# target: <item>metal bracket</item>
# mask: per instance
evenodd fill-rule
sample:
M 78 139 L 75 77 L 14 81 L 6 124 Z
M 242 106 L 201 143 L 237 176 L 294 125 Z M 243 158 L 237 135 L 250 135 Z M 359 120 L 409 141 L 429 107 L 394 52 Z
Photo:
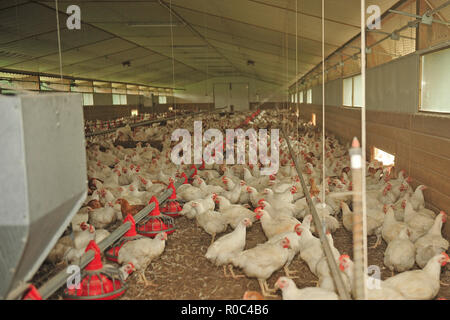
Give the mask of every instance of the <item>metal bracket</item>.
M 433 16 L 431 15 L 424 14 L 421 19 L 421 23 L 424 24 L 428 25 L 432 25 L 432 23 L 436 20 L 433 20 Z
M 391 39 L 396 41 L 400 40 L 400 36 L 397 32 L 393 32 L 390 36 Z
M 437 13 L 436 12 L 429 14 L 431 13 L 426 13 L 422 16 L 406 12 L 391 9 L 389 12 L 406 16 L 416 18 L 418 22 L 422 23 L 423 24 L 430 25 L 433 23 L 437 23 L 442 24 L 450 27 L 450 23 L 444 21 L 433 19 L 433 14 Z M 410 25 L 411 21 L 410 23 L 409 21 L 408 26 Z M 415 23 L 416 22 L 412 22 L 413 23 Z

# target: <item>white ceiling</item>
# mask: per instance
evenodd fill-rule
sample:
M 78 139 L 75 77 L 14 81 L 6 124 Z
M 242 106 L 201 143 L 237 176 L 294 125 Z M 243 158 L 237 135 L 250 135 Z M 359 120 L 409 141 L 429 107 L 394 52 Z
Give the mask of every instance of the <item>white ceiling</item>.
M 170 11 L 163 5 L 170 6 L 170 1 L 135 0 L 101 0 L 93 1 L 59 0 L 63 75 L 112 81 L 119 81 L 158 86 L 173 86 L 172 71 L 175 70 L 175 88 L 216 76 L 236 76 L 243 75 L 267 82 L 282 85 L 294 78 L 296 57 L 295 42 L 297 17 L 298 75 L 305 74 L 321 61 L 321 0 L 297 0 L 297 14 L 295 10 L 296 0 L 172 0 L 172 21 L 180 25 L 172 27 L 173 39 L 170 27 L 132 27 L 130 23 L 154 24 L 159 23 L 169 24 L 171 18 Z M 59 60 L 56 23 L 55 1 L 37 1 L 3 0 L 0 4 L 0 68 L 7 69 L 59 74 Z M 325 55 L 329 55 L 360 32 L 360 0 L 325 0 Z M 81 30 L 67 30 L 65 9 L 72 4 L 80 5 L 82 25 Z M 367 5 L 378 4 L 383 13 L 399 0 L 368 0 Z M 247 60 L 254 60 L 254 66 L 247 66 Z M 130 61 L 131 67 L 121 65 L 125 61 Z M 172 64 L 172 42 L 174 59 Z

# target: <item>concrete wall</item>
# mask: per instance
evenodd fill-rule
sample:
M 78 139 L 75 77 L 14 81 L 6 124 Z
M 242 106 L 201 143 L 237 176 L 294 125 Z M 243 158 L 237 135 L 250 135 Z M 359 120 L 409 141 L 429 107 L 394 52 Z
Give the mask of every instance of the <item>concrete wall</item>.
M 215 83 L 249 83 L 249 102 L 287 102 L 287 95 L 286 90 L 283 90 L 280 86 L 246 77 L 216 77 L 189 85 L 185 87 L 186 90 L 175 91 L 176 103 L 214 103 L 213 87 Z

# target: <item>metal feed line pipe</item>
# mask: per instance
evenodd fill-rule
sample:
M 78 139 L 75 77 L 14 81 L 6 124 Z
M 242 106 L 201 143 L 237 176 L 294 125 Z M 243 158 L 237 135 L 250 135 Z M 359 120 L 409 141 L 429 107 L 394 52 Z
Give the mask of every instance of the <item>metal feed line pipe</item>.
M 70 275 L 65 268 L 49 280 L 38 289 L 38 291 L 43 299 L 47 299 L 57 290 L 66 283 L 67 279 Z M 118 240 L 131 228 L 131 222 L 126 222 L 113 231 L 109 236 L 101 241 L 98 245 L 102 253 L 103 252 Z M 135 223 L 137 224 L 143 219 L 154 209 L 155 205 L 154 203 L 150 203 L 134 216 Z M 78 265 L 81 270 L 88 265 L 94 258 L 94 252 L 91 250 L 83 254 Z M 130 127 L 135 127 L 152 123 L 175 119 L 175 117 L 146 121 L 130 125 Z M 167 190 L 157 197 L 157 199 L 159 204 L 163 204 L 169 197 L 172 193 L 172 190 Z M 203 111 L 188 115 L 193 116 L 209 112 L 213 113 L 221 111 L 227 107 L 225 107 L 209 111 Z M 94 136 L 114 132 L 117 128 L 91 134 L 85 136 Z M 184 179 L 179 179 L 173 183 L 176 190 L 184 181 Z M 196 171 L 190 170 L 187 176 L 190 176 Z
M 67 271 L 67 267 L 49 280 L 38 289 L 38 291 L 43 299 L 47 299 L 57 290 L 66 283 L 67 279 L 70 275 Z M 102 252 L 112 245 L 119 239 L 131 228 L 131 222 L 126 222 L 113 231 L 110 235 L 99 243 L 98 246 Z M 152 202 L 144 208 L 136 215 L 134 217 L 136 224 L 148 215 L 154 208 L 155 204 Z M 94 252 L 90 250 L 83 254 L 78 265 L 82 270 L 94 257 Z M 165 202 L 172 193 L 172 190 L 167 190 L 156 198 L 161 205 Z M 184 179 L 179 179 L 174 184 L 176 189 L 183 183 Z M 192 169 L 187 176 L 191 176 L 194 172 Z
M 131 124 L 129 124 L 129 127 L 132 128 L 143 126 L 164 121 L 175 120 L 177 116 L 173 116 L 173 117 L 149 120 Z M 106 134 L 113 133 L 118 129 L 126 126 L 126 124 L 121 126 L 120 126 L 110 129 L 102 131 L 84 134 L 86 138 L 94 136 L 102 135 Z M 186 115 L 188 116 L 194 116 L 206 113 L 213 113 L 222 111 L 222 110 L 227 108 L 228 107 L 224 107 L 222 108 L 215 109 L 212 111 L 208 110 L 204 111 L 200 111 L 195 113 L 190 113 Z
M 288 138 L 289 138 L 285 131 L 284 127 L 282 127 L 282 132 L 283 136 L 286 141 L 291 157 L 293 161 L 303 189 L 310 211 L 313 217 L 314 223 L 320 239 L 325 256 L 326 257 L 331 274 L 336 286 L 339 295 L 342 300 L 350 300 L 351 298 L 346 290 L 344 282 L 342 278 L 342 274 L 338 267 L 334 258 L 332 252 L 330 245 L 323 231 L 321 222 L 315 207 L 310 196 L 309 191 L 303 178 L 298 162 L 297 158 L 294 153 Z

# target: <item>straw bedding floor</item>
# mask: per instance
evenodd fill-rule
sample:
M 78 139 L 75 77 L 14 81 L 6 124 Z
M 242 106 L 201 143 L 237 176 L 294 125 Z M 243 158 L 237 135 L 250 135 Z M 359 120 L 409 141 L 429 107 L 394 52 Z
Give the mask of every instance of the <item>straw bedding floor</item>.
M 213 265 L 204 256 L 210 242 L 210 236 L 201 229 L 196 227 L 195 220 L 190 220 L 184 217 L 178 217 L 176 221 L 177 231 L 169 236 L 164 253 L 159 259 L 153 262 L 146 271 L 146 276 L 155 286 L 145 286 L 137 281 L 137 275 L 133 275 L 128 279 L 129 289 L 121 298 L 125 300 L 132 299 L 211 299 L 215 300 L 228 299 L 241 299 L 246 290 L 260 291 L 259 285 L 256 279 L 245 278 L 234 279 L 224 277 L 222 268 Z M 307 265 L 297 256 L 292 263 L 290 269 L 297 271 L 295 282 L 299 288 L 310 286 L 314 286 L 317 279 L 309 270 Z M 342 227 L 333 235 L 335 245 L 341 253 L 352 255 L 352 235 Z M 382 272 L 382 279 L 391 276 L 391 272 L 383 267 L 383 259 L 386 246 L 384 241 L 377 249 L 369 249 L 369 265 L 379 266 Z M 247 232 L 247 239 L 246 248 L 250 248 L 266 240 L 261 227 L 260 223 L 255 223 Z M 63 269 L 62 265 L 55 267 L 45 263 L 34 277 L 33 283 L 38 286 L 51 276 Z M 450 298 L 450 287 L 442 286 L 437 298 Z M 442 269 L 441 282 L 450 283 L 450 271 L 446 268 Z M 268 280 L 269 286 L 273 286 L 278 277 L 284 276 L 283 271 L 277 271 Z M 62 289 L 53 295 L 50 299 L 61 299 Z M 369 247 L 375 243 L 376 237 L 369 237 Z

